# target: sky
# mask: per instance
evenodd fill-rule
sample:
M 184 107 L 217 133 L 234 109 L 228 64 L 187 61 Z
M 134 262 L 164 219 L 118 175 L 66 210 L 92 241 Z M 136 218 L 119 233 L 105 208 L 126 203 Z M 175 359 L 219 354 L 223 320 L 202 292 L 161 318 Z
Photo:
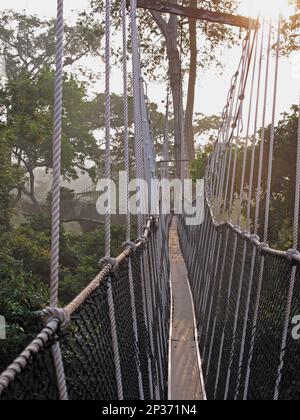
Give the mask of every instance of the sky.
M 225 103 L 229 86 L 230 80 L 236 70 L 241 54 L 241 46 L 237 46 L 231 49 L 224 49 L 222 57 L 222 60 L 226 65 L 222 73 L 217 68 L 213 67 L 206 71 L 202 71 L 198 72 L 198 76 L 196 90 L 196 112 L 200 112 L 206 115 L 220 114 Z M 300 56 L 295 54 L 288 59 L 282 59 L 280 69 L 280 78 L 278 100 L 278 113 L 289 109 L 292 103 L 298 103 L 300 80 Z M 0 10 L 10 8 L 17 11 L 26 10 L 27 13 L 32 13 L 46 17 L 55 17 L 56 13 L 56 0 L 50 0 L 45 1 L 37 0 L 1 0 Z M 286 13 L 288 12 L 288 0 L 241 0 L 239 13 L 249 16 L 256 16 L 258 11 L 264 15 L 277 14 L 279 10 Z M 161 85 L 150 83 L 149 90 L 149 96 L 151 100 L 159 104 L 161 110 L 163 108 L 163 102 L 166 96 L 165 89 L 162 89 Z M 83 11 L 88 4 L 88 0 L 65 0 L 65 14 L 67 18 L 71 18 L 73 10 Z M 112 85 L 116 93 L 121 93 L 122 87 L 122 81 L 120 71 L 114 70 L 112 76 Z M 103 74 L 103 65 L 100 60 L 94 59 L 87 61 L 93 70 Z M 104 87 L 104 81 L 102 76 L 97 84 L 96 91 L 103 91 Z

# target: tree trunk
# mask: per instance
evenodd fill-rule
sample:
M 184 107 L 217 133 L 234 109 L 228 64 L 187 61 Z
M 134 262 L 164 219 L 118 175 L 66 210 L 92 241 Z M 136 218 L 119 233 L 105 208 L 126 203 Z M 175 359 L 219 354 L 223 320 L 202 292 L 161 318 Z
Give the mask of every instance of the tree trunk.
M 10 215 L 10 193 L 9 176 L 8 176 L 11 163 L 10 160 L 9 147 L 2 143 L 0 143 L 0 226 L 7 228 L 9 227 Z
M 181 159 L 183 158 L 182 154 L 183 138 L 183 123 L 184 119 L 183 112 L 182 91 L 181 68 L 180 56 L 177 45 L 177 17 L 175 22 L 169 23 L 168 30 L 169 35 L 167 45 L 167 55 L 169 63 L 169 76 L 173 102 L 174 122 L 174 142 L 176 166 L 176 176 L 181 177 Z
M 41 206 L 37 199 L 35 195 L 35 178 L 34 171 L 31 166 L 32 165 L 28 164 L 29 177 L 29 181 L 30 189 L 27 193 L 27 194 L 31 200 L 34 206 L 34 210 L 38 212 L 41 212 L 42 210 Z
M 189 19 L 189 27 L 190 49 L 190 62 L 189 75 L 188 88 L 186 108 L 185 114 L 184 137 L 187 149 L 187 159 L 191 161 L 195 159 L 195 155 L 194 132 L 193 123 L 195 100 L 195 91 L 197 72 L 197 58 L 198 54 L 197 45 L 197 23 L 195 19 Z M 197 7 L 197 0 L 190 0 L 190 7 Z
M 172 95 L 174 112 L 174 150 L 176 165 L 176 176 L 181 177 L 181 164 L 183 140 L 184 126 L 183 103 L 182 99 L 183 95 L 181 75 L 182 71 L 181 66 L 180 53 L 178 47 L 178 17 L 174 15 L 170 15 L 168 22 L 162 18 L 161 14 L 157 12 L 150 12 L 161 31 L 165 39 L 166 43 L 167 56 L 169 67 L 169 78 Z M 173 3 L 177 4 L 177 0 L 172 0 Z

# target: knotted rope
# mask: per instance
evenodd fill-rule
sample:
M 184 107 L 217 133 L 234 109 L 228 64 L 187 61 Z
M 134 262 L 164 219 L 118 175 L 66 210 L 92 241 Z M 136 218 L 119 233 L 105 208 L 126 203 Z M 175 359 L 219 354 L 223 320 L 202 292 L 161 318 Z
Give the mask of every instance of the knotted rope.
M 59 270 L 60 229 L 60 214 L 61 160 L 62 119 L 63 93 L 63 62 L 64 40 L 64 19 L 63 10 L 64 4 L 63 0 L 57 0 L 56 46 L 56 71 L 55 90 L 54 113 L 53 155 L 53 175 L 52 198 L 52 222 L 51 245 L 51 268 L 50 291 L 50 306 L 55 309 L 58 304 Z M 52 347 L 52 352 L 54 360 L 60 397 L 61 400 L 67 400 L 68 397 L 60 344 L 57 342 Z

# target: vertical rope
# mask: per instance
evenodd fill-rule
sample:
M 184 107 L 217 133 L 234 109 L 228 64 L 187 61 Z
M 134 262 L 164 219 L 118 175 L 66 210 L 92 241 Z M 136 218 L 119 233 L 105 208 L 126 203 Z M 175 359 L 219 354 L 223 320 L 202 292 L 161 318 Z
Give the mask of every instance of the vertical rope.
M 168 89 L 166 101 L 166 108 L 164 134 L 164 152 L 163 154 L 165 162 L 164 165 L 164 173 L 163 177 L 167 178 L 168 180 L 169 176 L 168 162 L 169 158 L 169 89 Z
M 126 0 L 122 0 L 121 4 L 122 20 L 122 30 L 123 52 L 122 62 L 123 66 L 123 110 L 124 132 L 124 147 L 125 169 L 127 178 L 126 195 L 127 199 L 126 230 L 126 241 L 130 241 L 131 233 L 131 219 L 129 203 L 130 193 L 129 189 L 130 175 L 129 141 L 129 120 L 128 97 L 128 80 L 127 57 L 127 30 L 126 7 Z M 128 263 L 129 287 L 134 331 L 135 339 L 138 380 L 140 400 L 144 400 L 144 395 L 141 370 L 141 367 L 138 354 L 138 328 L 137 321 L 136 304 L 132 269 L 131 258 Z
M 258 179 L 256 201 L 256 206 L 254 228 L 254 233 L 257 234 L 259 225 L 259 215 L 262 184 L 262 175 L 263 163 L 264 149 L 266 125 L 267 100 L 268 96 L 270 62 L 272 30 L 271 20 L 269 23 L 269 29 L 267 49 L 267 56 L 265 82 L 262 127 L 262 136 L 260 145 L 259 162 Z M 256 333 L 259 310 L 265 263 L 264 257 L 262 254 L 260 261 L 260 267 L 258 283 L 256 294 L 254 313 L 251 336 L 249 356 L 246 375 L 243 399 L 246 400 L 248 395 L 251 368 L 256 337 Z M 250 270 L 254 270 L 253 266 Z
M 274 85 L 273 101 L 272 118 L 270 138 L 269 156 L 268 171 L 267 186 L 266 207 L 265 214 L 264 237 L 264 242 L 267 242 L 268 238 L 269 221 L 270 211 L 271 186 L 272 180 L 273 158 L 274 147 L 275 127 L 275 123 L 277 103 L 278 82 L 279 72 L 280 43 L 280 39 L 281 37 L 280 33 L 281 25 L 281 17 L 278 24 L 278 32 L 276 48 L 275 78 Z
M 284 323 L 283 333 L 280 356 L 280 360 L 278 368 L 278 372 L 277 377 L 274 394 L 274 400 L 278 400 L 279 398 L 280 387 L 281 383 L 287 344 L 288 335 L 292 306 L 296 277 L 297 267 L 295 264 L 292 269 L 288 293 L 287 300 L 287 304 Z M 294 252 L 297 252 L 298 246 L 299 224 L 300 198 L 300 98 L 299 101 L 299 111 L 298 123 L 297 146 L 296 171 L 295 192 L 294 222 L 293 227 L 293 244 Z
M 141 85 L 140 80 L 141 76 L 140 67 L 140 58 L 138 40 L 138 35 L 136 19 L 137 15 L 137 4 L 136 0 L 130 0 L 131 31 L 132 55 L 133 88 L 134 106 L 134 115 L 135 137 L 135 150 L 136 170 L 137 178 L 143 179 L 143 151 L 142 147 L 143 143 L 142 134 L 142 120 L 140 107 L 141 99 Z M 143 218 L 141 214 L 138 214 L 137 218 L 138 226 L 138 235 L 142 235 L 143 225 Z
M 250 223 L 251 203 L 253 188 L 254 169 L 255 159 L 256 143 L 256 139 L 258 124 L 259 107 L 260 99 L 261 84 L 262 74 L 262 68 L 264 48 L 265 25 L 265 21 L 263 21 L 261 40 L 260 53 L 259 65 L 258 76 L 257 89 L 256 106 L 255 110 L 254 129 L 254 133 L 252 143 L 252 151 L 250 169 L 250 173 L 249 190 L 247 208 L 247 220 L 248 224 L 247 228 L 250 232 Z
M 55 308 L 58 304 L 59 270 L 60 227 L 60 191 L 61 169 L 61 150 L 62 128 L 63 84 L 63 62 L 64 40 L 64 5 L 63 0 L 57 0 L 56 44 L 56 72 L 55 89 L 54 112 L 53 156 L 53 175 L 52 198 L 52 223 L 51 246 L 51 267 L 50 290 L 50 306 Z M 52 347 L 52 351 L 56 372 L 60 397 L 61 400 L 68 400 L 68 395 L 60 345 L 57 341 Z
M 255 74 L 257 62 L 258 46 L 258 37 L 256 41 L 255 53 L 253 69 L 253 74 L 252 78 L 250 94 L 250 98 L 248 114 L 248 118 L 246 134 L 246 140 L 243 159 L 242 173 L 241 182 L 239 202 L 240 209 L 238 216 L 238 225 L 240 225 L 240 221 L 241 215 L 242 205 L 244 190 L 245 177 L 247 160 L 250 131 L 251 118 L 252 112 L 251 114 L 252 108 L 254 91 L 255 79 Z M 251 182 L 251 175 L 250 173 L 250 184 Z M 250 202 L 251 198 L 252 192 L 250 196 Z M 250 228 L 249 223 L 248 224 L 248 228 Z M 252 177 L 253 179 L 253 172 Z M 257 117 L 257 111 L 256 114 Z M 247 219 L 248 222 L 248 216 Z
M 130 191 L 129 193 L 130 170 L 129 145 L 129 120 L 128 97 L 128 80 L 127 57 L 127 31 L 126 8 L 126 0 L 122 0 L 121 4 L 122 14 L 122 29 L 123 51 L 122 66 L 123 64 L 123 111 L 124 133 L 124 146 L 125 168 L 127 179 L 127 188 L 126 195 L 127 199 L 126 228 L 126 240 L 129 241 L 131 234 L 131 218 L 129 205 Z
M 144 179 L 144 165 L 143 157 L 144 153 L 143 142 L 142 117 L 141 112 L 141 78 L 140 57 L 137 24 L 137 0 L 130 0 L 130 12 L 132 55 L 133 90 L 134 106 L 135 147 L 135 154 L 136 174 L 138 179 Z M 150 337 L 150 345 L 148 351 L 148 366 L 150 393 L 151 399 L 154 399 L 154 372 L 152 372 L 151 352 L 153 355 L 153 337 L 151 319 L 151 314 L 149 309 L 150 301 L 148 283 L 149 276 L 148 275 L 147 265 L 145 262 L 146 258 L 143 254 L 141 257 L 142 295 L 143 297 L 144 321 Z M 143 234 L 143 215 L 138 212 L 137 219 L 137 227 L 138 235 Z
M 262 67 L 264 48 L 264 39 L 265 23 L 263 23 L 261 38 L 259 64 L 257 85 L 255 113 L 254 126 L 254 133 L 252 141 L 252 149 L 250 169 L 250 173 L 249 190 L 247 208 L 247 228 L 250 232 L 250 216 L 252 193 L 253 186 L 254 168 L 255 159 L 256 143 L 256 138 L 258 122 L 259 106 L 260 95 L 261 85 Z M 244 356 L 246 341 L 246 335 L 247 331 L 248 319 L 250 308 L 251 295 L 253 284 L 254 269 L 255 265 L 256 255 L 256 248 L 254 245 L 251 260 L 251 264 L 247 297 L 243 327 L 238 369 L 238 375 L 236 384 L 235 395 L 235 400 L 237 400 L 239 392 Z M 241 196 L 244 190 L 241 189 Z
M 106 0 L 105 5 L 105 176 L 106 180 L 111 180 L 111 158 L 110 147 L 111 141 L 110 137 L 111 133 L 111 112 L 110 89 L 110 70 L 111 65 L 110 40 L 111 32 L 110 34 L 111 14 L 111 0 Z M 111 229 L 110 200 L 110 189 L 108 185 L 106 189 L 108 196 L 105 217 L 105 256 L 109 257 L 111 253 Z
M 236 345 L 236 339 L 240 308 L 245 265 L 247 246 L 246 240 L 244 241 L 243 248 L 243 252 L 242 261 L 239 279 L 238 293 L 237 298 L 235 309 L 234 323 L 232 337 L 232 342 L 229 361 L 224 398 L 224 400 L 227 400 L 229 391 L 229 386 L 231 377 L 231 373 L 234 356 Z M 251 114 L 253 99 L 255 77 L 255 73 L 257 57 L 257 53 L 258 43 L 256 37 L 255 44 L 255 53 L 253 67 L 252 72 L 253 72 L 251 85 L 250 92 L 250 97 L 249 106 L 247 127 L 246 132 L 246 142 L 245 146 L 243 163 L 241 184 L 240 193 L 240 203 L 242 199 L 246 165 L 247 159 L 248 141 L 250 130 Z M 238 224 L 240 224 L 240 214 L 239 212 L 238 220 Z M 236 171 L 235 169 L 234 172 L 233 179 L 235 179 Z M 239 210 L 241 211 L 241 207 Z M 235 166 L 236 168 L 236 161 Z
M 257 234 L 258 230 L 259 218 L 260 204 L 261 198 L 262 178 L 262 174 L 264 153 L 264 149 L 266 126 L 266 119 L 267 105 L 269 82 L 270 56 L 271 52 L 271 43 L 272 27 L 270 21 L 269 26 L 269 30 L 267 51 L 267 55 L 266 72 L 265 78 L 264 101 L 263 109 L 262 126 L 262 135 L 260 145 L 259 161 L 258 180 L 257 184 L 256 205 L 255 214 L 254 233 Z
M 106 0 L 105 3 L 105 178 L 110 182 L 111 176 L 111 112 L 110 89 L 110 82 L 111 58 L 110 45 L 111 31 L 110 27 L 111 23 L 111 0 Z M 112 278 L 108 282 L 107 295 L 111 328 L 112 342 L 115 366 L 118 397 L 119 400 L 124 400 L 123 391 L 121 367 L 117 329 L 114 303 L 112 285 Z M 109 257 L 111 253 L 111 216 L 110 212 L 111 206 L 110 189 L 109 184 L 106 189 L 108 196 L 105 217 L 105 256 Z

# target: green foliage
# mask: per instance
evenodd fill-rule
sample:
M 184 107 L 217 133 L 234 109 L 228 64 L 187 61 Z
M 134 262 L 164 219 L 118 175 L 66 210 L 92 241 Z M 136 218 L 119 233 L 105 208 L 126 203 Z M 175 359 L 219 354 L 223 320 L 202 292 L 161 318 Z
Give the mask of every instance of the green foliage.
M 96 276 L 99 271 L 99 262 L 104 254 L 104 230 L 102 229 L 79 236 L 68 235 L 66 247 L 62 254 L 61 280 L 60 291 L 61 299 L 66 303 L 76 296 L 82 289 L 85 286 Z M 113 225 L 112 228 L 112 255 L 118 255 L 121 250 L 120 246 L 125 236 L 125 227 Z
M 0 238 L 2 246 L 0 252 L 0 314 L 5 316 L 8 326 L 7 340 L 1 342 L 0 353 L 0 370 L 5 368 L 7 364 L 11 362 L 38 331 L 41 326 L 40 321 L 33 313 L 46 306 L 49 301 L 50 253 L 51 220 L 49 213 L 40 213 L 28 218 L 26 223 L 14 229 L 0 231 Z M 99 262 L 104 253 L 104 230 L 102 229 L 78 236 L 67 234 L 61 226 L 60 253 L 60 301 L 62 305 L 69 303 L 96 275 L 99 271 Z M 120 251 L 120 245 L 125 237 L 125 228 L 121 226 L 112 226 L 112 255 L 118 255 Z
M 38 167 L 52 168 L 52 136 L 53 114 L 53 90 L 55 74 L 48 68 L 44 68 L 35 78 L 31 78 L 26 73 L 16 79 L 9 79 L 5 87 L 0 90 L 0 102 L 8 112 L 7 122 L 0 125 L 0 133 L 1 139 L 9 144 L 13 153 L 24 167 L 25 172 L 30 172 Z M 64 76 L 64 104 L 62 150 L 62 173 L 67 178 L 76 178 L 77 174 L 75 168 L 84 165 L 86 159 L 97 161 L 99 157 L 99 149 L 90 129 L 97 128 L 92 126 L 89 116 L 90 108 L 90 103 L 86 98 L 86 85 L 77 81 L 74 77 Z
M 283 55 L 289 56 L 293 52 L 300 50 L 300 38 L 299 34 L 300 22 L 300 17 L 299 0 L 289 0 L 291 4 L 293 4 L 295 8 L 295 13 L 288 18 L 283 21 L 282 27 L 282 31 L 281 51 Z
M 269 240 L 269 244 L 273 247 L 285 250 L 292 247 L 292 230 L 294 214 L 295 185 L 298 125 L 299 111 L 298 106 L 293 106 L 290 113 L 283 113 L 281 119 L 275 127 L 274 138 L 274 153 L 272 175 L 270 217 L 269 230 L 268 234 Z M 262 177 L 262 184 L 260 202 L 259 226 L 258 232 L 261 238 L 264 233 L 264 221 L 269 161 L 270 133 L 271 128 L 270 126 L 265 129 L 265 136 Z M 254 177 L 251 216 L 253 221 L 255 216 L 256 191 L 258 180 L 260 145 L 259 141 L 256 146 L 255 154 Z M 240 195 L 240 185 L 242 172 L 245 143 L 242 143 L 238 149 L 237 160 L 237 175 L 235 179 L 234 192 L 236 196 Z M 248 188 L 250 181 L 250 159 L 248 159 L 245 175 L 245 196 L 242 201 L 241 205 L 242 213 L 245 214 L 248 201 Z M 259 137 L 260 139 L 262 134 L 260 130 Z
M 7 324 L 7 339 L 1 342 L 0 353 L 0 370 L 4 369 L 19 353 L 24 347 L 33 337 L 40 327 L 40 321 L 33 315 L 35 311 L 45 306 L 48 300 L 48 294 L 46 286 L 40 282 L 38 278 L 24 268 L 23 260 L 14 258 L 11 254 L 9 246 L 1 247 L 0 254 L 0 313 L 6 318 Z M 6 237 L 0 236 L 2 244 Z
M 34 15 L 28 15 L 23 12 L 19 13 L 12 10 L 5 10 L 0 15 L 1 20 L 0 35 L 0 49 L 4 51 L 4 55 L 7 66 L 7 73 L 8 79 L 14 79 L 26 73 L 34 77 L 45 68 L 53 68 L 55 63 L 55 19 L 47 20 Z M 72 25 L 65 23 L 65 58 L 64 67 L 68 66 L 78 62 L 83 57 L 87 55 L 95 55 L 100 54 L 102 35 L 103 37 L 103 29 L 97 20 L 86 19 L 83 27 L 81 20 L 77 19 L 77 21 Z
M 155 80 L 165 79 L 166 53 L 167 46 L 163 31 L 156 24 L 150 11 L 139 9 L 139 26 L 144 29 L 140 33 L 141 40 L 142 62 L 143 71 L 147 73 L 148 77 Z M 214 63 L 221 64 L 220 59 L 219 46 L 225 44 L 232 48 L 237 38 L 231 28 L 226 25 L 210 23 L 198 20 L 197 23 L 199 37 L 203 40 L 200 51 L 201 55 L 201 59 L 198 63 L 199 68 L 206 68 Z M 179 19 L 178 36 L 178 45 L 180 44 L 182 50 L 183 70 L 188 71 L 189 67 L 190 45 L 189 28 L 184 22 Z M 237 9 L 238 1 L 234 0 L 201 0 L 201 7 L 214 11 L 225 13 L 234 13 Z M 104 4 L 103 0 L 90 0 L 91 11 L 88 16 L 89 19 L 99 19 L 104 8 Z M 118 2 L 115 2 L 112 8 L 113 18 L 113 24 L 118 30 L 120 27 L 120 8 Z M 121 51 L 117 50 L 114 53 L 117 60 L 121 55 Z M 85 24 L 88 15 L 85 12 L 81 20 Z M 165 24 L 169 17 L 164 15 L 160 15 Z M 186 5 L 190 5 L 190 0 L 184 0 L 181 4 Z
M 198 179 L 202 179 L 204 176 L 208 158 L 210 153 L 212 152 L 213 148 L 212 144 L 208 144 L 200 148 L 200 150 L 197 154 L 196 158 L 192 163 L 191 161 L 190 170 L 190 174 L 194 183 Z

